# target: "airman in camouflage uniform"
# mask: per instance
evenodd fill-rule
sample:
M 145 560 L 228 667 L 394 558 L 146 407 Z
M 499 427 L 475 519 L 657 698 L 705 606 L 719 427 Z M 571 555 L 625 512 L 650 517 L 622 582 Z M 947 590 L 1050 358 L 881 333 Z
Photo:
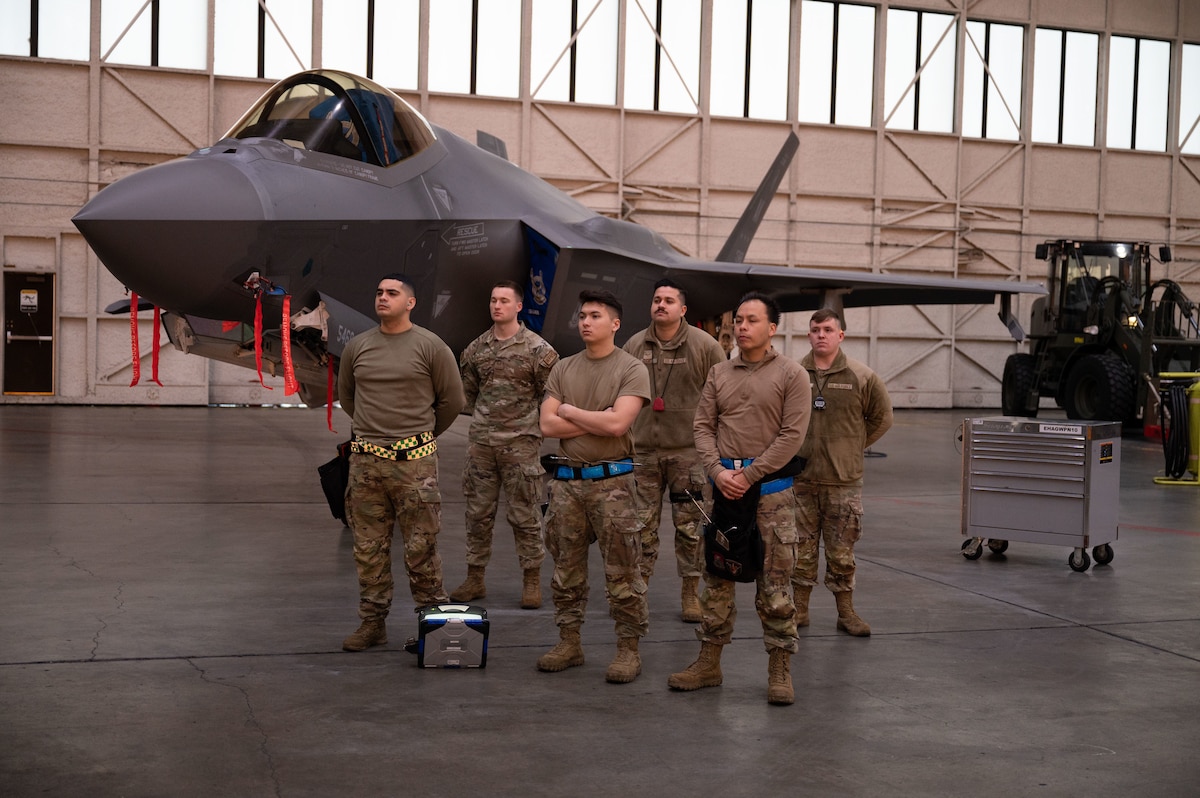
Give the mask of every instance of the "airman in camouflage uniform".
M 640 518 L 634 477 L 632 424 L 649 396 L 648 374 L 639 361 L 615 346 L 614 337 L 620 326 L 621 303 L 608 291 L 585 291 L 580 294 L 579 328 L 586 350 L 562 360 L 552 369 L 539 415 L 543 435 L 561 440 L 551 483 L 546 542 L 555 563 L 552 590 L 561 642 L 537 661 L 539 671 L 559 671 L 585 663 L 579 636 L 588 597 L 588 549 L 597 540 L 604 563 L 606 592 L 618 639 L 617 653 L 606 671 L 607 682 L 631 683 L 642 671 L 637 641 L 648 632 L 646 589 L 641 570 Z
M 395 524 L 400 526 L 411 593 L 418 607 L 446 601 L 436 537 L 440 528 L 441 509 L 435 438 L 448 428 L 464 405 L 461 382 L 453 353 L 435 334 L 411 323 L 410 313 L 416 302 L 411 282 L 401 274 L 391 274 L 380 280 L 374 305 L 381 325 L 353 338 L 346 346 L 340 361 L 337 390 L 343 409 L 350 415 L 354 432 L 347 497 L 348 522 L 354 533 L 354 554 L 360 589 L 359 628 L 343 641 L 343 650 L 358 651 L 387 642 L 385 622 L 393 599 L 391 548 Z
M 507 520 L 513 530 L 518 558 L 524 577 L 521 608 L 533 609 L 541 606 L 540 570 L 545 554 L 541 528 L 540 502 L 543 470 L 539 460 L 542 437 L 539 425 L 539 407 L 550 370 L 559 357 L 547 342 L 518 321 L 524 290 L 513 281 L 504 281 L 493 287 L 489 305 L 493 325 L 464 349 L 459 362 L 466 400 L 466 411 L 472 415 L 462 486 L 466 503 L 468 579 L 450 594 L 451 600 L 466 602 L 486 597 L 485 570 L 491 558 L 493 532 L 501 487 L 507 498 Z
M 663 494 L 667 493 L 672 515 L 677 572 L 681 579 L 681 617 L 685 622 L 698 623 L 702 617 L 697 595 L 698 584 L 704 568 L 702 548 L 702 505 L 706 504 L 709 493 L 706 476 L 695 450 L 692 426 L 700 391 L 711 367 L 726 360 L 724 349 L 711 335 L 686 323 L 686 295 L 683 289 L 669 278 L 656 282 L 651 308 L 652 326 L 632 336 L 623 349 L 644 362 L 651 379 L 652 404 L 641 410 L 633 429 L 640 468 L 637 484 L 646 521 L 642 530 L 642 572 L 647 582 L 653 572 L 660 544 L 659 533 Z
M 792 579 L 798 627 L 809 625 L 809 600 L 818 575 L 820 543 L 824 543 L 826 566 L 824 584 L 834 595 L 838 611 L 837 629 L 853 636 L 870 636 L 871 628 L 852 607 L 856 566 L 853 547 L 861 536 L 864 450 L 880 439 L 893 424 L 893 413 L 888 393 L 882 380 L 867 365 L 846 356 L 839 347 L 845 336 L 838 314 L 823 308 L 812 315 L 809 327 L 810 352 L 801 362 L 809 376 L 815 409 L 801 455 L 807 458 L 806 468 L 794 485 L 800 541 L 797 563 Z
M 784 467 L 801 448 L 808 426 L 811 396 L 805 373 L 796 362 L 777 353 L 770 344 L 779 318 L 779 308 L 771 297 L 752 292 L 741 299 L 734 322 L 740 358 L 713 366 L 701 393 L 694 424 L 695 443 L 700 459 L 716 488 L 725 498 L 738 502 L 756 482 L 761 492 L 755 518 L 765 549 L 764 570 L 756 579 L 756 606 L 769 659 L 768 676 L 768 702 L 774 704 L 793 704 L 794 696 L 790 673 L 790 656 L 798 650 L 790 586 L 797 542 L 791 478 L 765 478 Z M 700 655 L 690 667 L 669 677 L 668 686 L 679 691 L 721 685 L 723 678 L 720 666 L 721 649 L 731 641 L 736 612 L 734 583 L 710 572 L 705 574 L 706 589 L 701 597 L 703 619 L 697 635 L 701 642 Z

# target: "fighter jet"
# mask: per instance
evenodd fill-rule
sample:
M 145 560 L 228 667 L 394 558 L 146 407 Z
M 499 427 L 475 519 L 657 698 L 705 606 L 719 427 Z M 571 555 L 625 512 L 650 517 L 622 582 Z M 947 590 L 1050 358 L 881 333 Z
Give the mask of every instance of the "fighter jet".
M 458 353 L 486 326 L 485 310 L 492 284 L 507 278 L 527 287 L 522 319 L 565 355 L 583 347 L 575 327 L 578 293 L 584 288 L 608 288 L 629 308 L 649 307 L 654 282 L 668 276 L 687 286 L 691 319 L 717 318 L 747 290 L 758 289 L 775 296 L 785 311 L 906 304 L 987 304 L 1001 298 L 1001 319 L 1020 337 L 1009 303 L 1016 293 L 1045 293 L 1042 287 L 1025 283 L 873 274 L 833 269 L 743 265 L 746 250 L 799 143 L 791 134 L 723 249 L 713 262 L 689 258 L 649 228 L 598 214 L 505 158 L 503 142 L 481 133 L 479 146 L 429 122 L 403 99 L 368 79 L 337 71 L 316 69 L 285 78 L 266 92 L 219 142 L 185 157 L 136 172 L 99 191 L 72 219 L 100 260 L 146 307 L 159 306 L 170 342 L 185 352 L 252 367 L 254 346 L 274 374 L 289 349 L 302 399 L 311 405 L 325 404 L 329 374 L 348 339 L 376 324 L 373 312 L 374 289 L 382 275 L 398 271 L 412 279 L 418 299 L 412 320 L 438 334 Z M 289 305 L 289 340 L 282 339 L 284 297 Z M 264 334 L 250 332 L 257 312 Z M 109 307 L 112 312 L 129 311 L 129 301 Z

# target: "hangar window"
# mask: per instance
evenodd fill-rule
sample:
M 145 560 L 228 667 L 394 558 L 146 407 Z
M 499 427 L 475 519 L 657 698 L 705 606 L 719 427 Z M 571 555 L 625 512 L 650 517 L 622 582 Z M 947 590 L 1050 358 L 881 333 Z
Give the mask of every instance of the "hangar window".
M 613 105 L 616 101 L 617 37 L 619 0 L 532 0 L 531 94 L 535 99 Z
M 1200 154 L 1200 44 L 1189 44 L 1185 43 L 1182 50 L 1180 122 L 1179 129 L 1179 149 L 1183 154 Z
M 692 0 L 629 0 L 626 7 L 626 22 L 624 106 L 630 108 L 695 114 L 698 110 L 700 33 L 700 5 Z
M 312 50 L 312 0 L 214 0 L 215 25 L 214 46 L 214 71 L 219 74 L 263 78 L 280 78 L 310 67 L 310 54 Z
M 89 59 L 91 8 L 90 0 L 8 0 L 0 5 L 0 54 L 31 57 L 85 61 Z
M 1043 28 L 1038 28 L 1035 34 L 1034 85 L 1031 136 L 1034 141 L 1086 146 L 1093 146 L 1095 142 L 1098 76 L 1098 34 Z
M 431 91 L 510 97 L 519 96 L 519 85 L 521 6 L 520 0 L 440 0 L 429 5 L 428 83 Z
M 1167 140 L 1167 114 L 1169 95 L 1170 55 L 1170 42 L 1119 36 L 1112 36 L 1110 40 L 1109 65 L 1107 142 L 1108 147 L 1140 150 L 1165 151 Z
M 712 45 L 710 111 L 716 115 L 782 120 L 787 118 L 788 106 L 789 45 L 791 26 L 790 3 L 786 0 L 713 0 Z
M 101 60 L 105 62 L 203 70 L 207 64 L 208 0 L 149 0 L 101 0 Z
M 929 131 L 946 133 L 953 132 L 957 26 L 954 15 L 894 9 L 889 9 L 887 17 L 887 54 L 885 68 L 885 126 L 894 129 Z
M 340 71 L 305 72 L 278 84 L 253 107 L 224 137 L 240 139 L 259 137 L 276 139 L 297 148 L 320 152 L 382 166 L 393 165 L 425 149 L 434 139 L 434 134 L 422 116 L 395 94 L 373 82 L 361 80 Z
M 966 24 L 966 40 L 964 44 L 962 132 L 964 136 L 1015 141 L 1020 137 L 1022 90 L 1022 68 L 1024 53 L 1024 29 L 1019 26 L 969 20 Z
M 412 90 L 418 89 L 419 27 L 419 0 L 339 0 L 323 3 L 322 28 L 322 63 L 365 76 L 389 87 Z
M 799 67 L 799 94 L 798 113 L 799 121 L 862 126 L 870 126 L 872 121 L 872 102 L 875 43 L 876 12 L 874 7 L 822 0 L 803 0 L 801 12 Z

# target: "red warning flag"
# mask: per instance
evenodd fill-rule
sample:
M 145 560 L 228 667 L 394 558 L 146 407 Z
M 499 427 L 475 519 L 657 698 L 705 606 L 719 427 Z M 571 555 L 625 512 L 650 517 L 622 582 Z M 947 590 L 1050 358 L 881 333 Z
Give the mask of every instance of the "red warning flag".
M 132 362 L 132 380 L 129 387 L 136 386 L 140 380 L 140 350 L 138 332 L 137 312 L 138 304 L 138 296 L 136 292 L 130 291 L 130 315 Z

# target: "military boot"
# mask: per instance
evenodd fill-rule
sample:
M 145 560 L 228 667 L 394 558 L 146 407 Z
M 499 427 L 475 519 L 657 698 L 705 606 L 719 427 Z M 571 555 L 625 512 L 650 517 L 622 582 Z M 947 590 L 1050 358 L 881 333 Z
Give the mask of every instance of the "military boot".
M 387 644 L 387 638 L 384 618 L 364 619 L 358 629 L 344 640 L 342 645 L 343 650 L 355 652 L 364 650 L 373 646 Z
M 856 614 L 852 604 L 852 590 L 834 593 L 837 606 L 838 616 L 836 627 L 839 631 L 843 631 L 853 636 L 869 636 L 871 632 L 870 626 Z
M 794 606 L 795 608 L 794 617 L 797 628 L 807 627 L 810 623 L 809 612 L 809 602 L 812 589 L 812 585 L 804 585 L 794 584 Z
M 606 681 L 613 683 L 626 683 L 631 682 L 641 673 L 641 662 L 638 650 L 639 639 L 635 637 L 619 637 L 617 643 L 617 651 L 605 674 Z
M 537 670 L 548 672 L 555 672 L 584 664 L 584 654 L 581 647 L 580 632 L 578 627 L 560 627 L 560 641 L 556 646 L 537 660 Z
M 702 619 L 702 612 L 697 593 L 699 577 L 684 577 L 682 581 L 681 594 L 681 617 L 684 622 L 691 623 L 699 623 Z
M 522 609 L 536 609 L 540 607 L 542 603 L 542 596 L 540 584 L 540 569 L 526 569 L 523 574 L 523 583 L 522 596 L 520 605 Z
M 791 653 L 781 648 L 772 648 L 769 655 L 768 696 L 768 703 L 776 705 L 789 705 L 794 703 L 794 691 L 790 671 L 790 661 Z
M 485 566 L 469 566 L 467 579 L 461 585 L 449 594 L 449 598 L 455 602 L 467 602 L 486 597 L 484 578 Z
M 720 660 L 722 649 L 720 645 L 702 641 L 700 652 L 696 661 L 689 666 L 684 671 L 672 674 L 668 679 L 668 684 L 671 689 L 686 691 L 696 690 L 701 688 L 721 685 L 723 678 L 720 666 Z

